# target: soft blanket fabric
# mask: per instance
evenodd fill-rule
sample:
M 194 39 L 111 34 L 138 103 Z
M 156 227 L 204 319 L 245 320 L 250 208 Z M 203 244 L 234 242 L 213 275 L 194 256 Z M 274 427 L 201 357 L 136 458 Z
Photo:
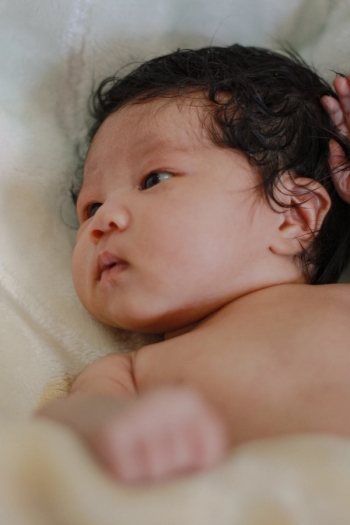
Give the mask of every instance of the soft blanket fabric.
M 32 411 L 45 400 L 65 394 L 72 378 L 88 363 L 106 353 L 136 348 L 150 340 L 141 335 L 108 329 L 91 318 L 76 299 L 70 275 L 70 258 L 74 241 L 76 220 L 69 194 L 84 146 L 84 138 L 88 124 L 87 101 L 93 85 L 122 66 L 182 47 L 237 43 L 277 47 L 279 42 L 289 41 L 331 81 L 332 70 L 347 72 L 350 68 L 350 5 L 348 0 L 182 0 L 100 0 L 0 0 L 0 152 L 0 246 L 0 522 L 6 524 L 92 524 L 225 524 L 236 525 L 349 523 L 350 442 L 332 437 L 314 436 L 272 440 L 240 447 L 222 467 L 213 472 L 166 484 L 132 490 L 117 486 L 103 473 L 72 435 L 52 423 L 26 422 Z

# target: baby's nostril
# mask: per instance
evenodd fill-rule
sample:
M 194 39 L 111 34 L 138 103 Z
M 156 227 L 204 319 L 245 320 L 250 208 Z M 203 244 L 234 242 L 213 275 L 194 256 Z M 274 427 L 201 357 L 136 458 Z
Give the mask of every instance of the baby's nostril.
M 96 229 L 91 231 L 91 236 L 96 239 L 98 240 L 102 237 L 103 233 L 101 230 Z

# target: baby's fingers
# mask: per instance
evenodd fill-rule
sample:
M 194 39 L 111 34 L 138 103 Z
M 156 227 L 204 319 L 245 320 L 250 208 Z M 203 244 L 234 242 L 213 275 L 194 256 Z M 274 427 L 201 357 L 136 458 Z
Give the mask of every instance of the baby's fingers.
M 334 81 L 334 87 L 339 97 L 339 101 L 332 97 L 328 96 L 322 97 L 322 102 L 325 108 L 331 117 L 334 124 L 342 134 L 350 138 L 350 83 L 348 79 L 343 77 L 337 77 Z
M 340 132 L 344 134 L 347 130 L 347 127 L 345 119 L 345 114 L 339 101 L 334 98 L 330 96 L 325 96 L 321 99 L 324 107 L 329 114 L 332 120 L 334 125 L 338 128 Z
M 339 97 L 342 108 L 345 114 L 348 119 L 350 118 L 350 84 L 349 79 L 344 77 L 339 76 L 335 78 L 333 84 L 335 89 Z
M 170 387 L 148 393 L 130 405 L 129 408 L 110 420 L 95 436 L 93 448 L 106 467 L 117 480 L 129 483 L 138 483 L 148 481 L 160 481 L 177 475 L 205 469 L 216 464 L 224 457 L 228 443 L 224 424 L 221 419 L 196 392 L 184 387 Z
M 332 97 L 328 96 L 321 97 L 323 105 L 328 112 L 337 130 L 350 140 L 350 83 L 349 79 L 342 77 L 337 77 L 334 81 L 334 87 L 339 97 L 339 101 Z M 332 171 L 332 178 L 338 193 L 346 202 L 350 203 L 350 170 L 346 169 L 347 161 L 344 151 L 341 147 L 335 140 L 331 140 L 329 145 L 330 149 L 329 164 Z

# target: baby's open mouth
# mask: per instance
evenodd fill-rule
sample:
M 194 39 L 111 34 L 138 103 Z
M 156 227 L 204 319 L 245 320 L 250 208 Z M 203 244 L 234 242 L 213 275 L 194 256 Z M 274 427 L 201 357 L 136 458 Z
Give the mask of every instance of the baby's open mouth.
M 108 251 L 104 251 L 98 256 L 97 275 L 97 280 L 100 281 L 108 276 L 118 272 L 124 269 L 128 266 L 128 263 Z

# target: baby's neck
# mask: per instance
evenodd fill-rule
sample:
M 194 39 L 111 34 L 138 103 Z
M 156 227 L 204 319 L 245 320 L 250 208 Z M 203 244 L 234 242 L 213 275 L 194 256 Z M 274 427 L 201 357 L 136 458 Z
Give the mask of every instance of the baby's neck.
M 245 297 L 244 296 L 253 294 L 262 290 L 269 288 L 273 288 L 277 286 L 291 284 L 307 284 L 305 277 L 301 274 L 299 270 L 295 272 L 295 265 L 293 262 L 292 268 L 292 272 L 283 279 L 281 276 L 280 282 L 274 282 L 274 280 L 270 283 L 266 284 L 265 286 L 261 285 L 256 287 L 256 289 L 252 288 L 239 295 L 230 301 L 226 304 L 217 309 L 214 309 L 213 311 L 203 318 L 190 324 L 181 327 L 175 330 L 165 332 L 163 338 L 164 340 L 168 340 L 173 338 L 187 333 L 193 330 L 197 326 L 209 318 L 214 315 L 220 310 L 241 299 Z

